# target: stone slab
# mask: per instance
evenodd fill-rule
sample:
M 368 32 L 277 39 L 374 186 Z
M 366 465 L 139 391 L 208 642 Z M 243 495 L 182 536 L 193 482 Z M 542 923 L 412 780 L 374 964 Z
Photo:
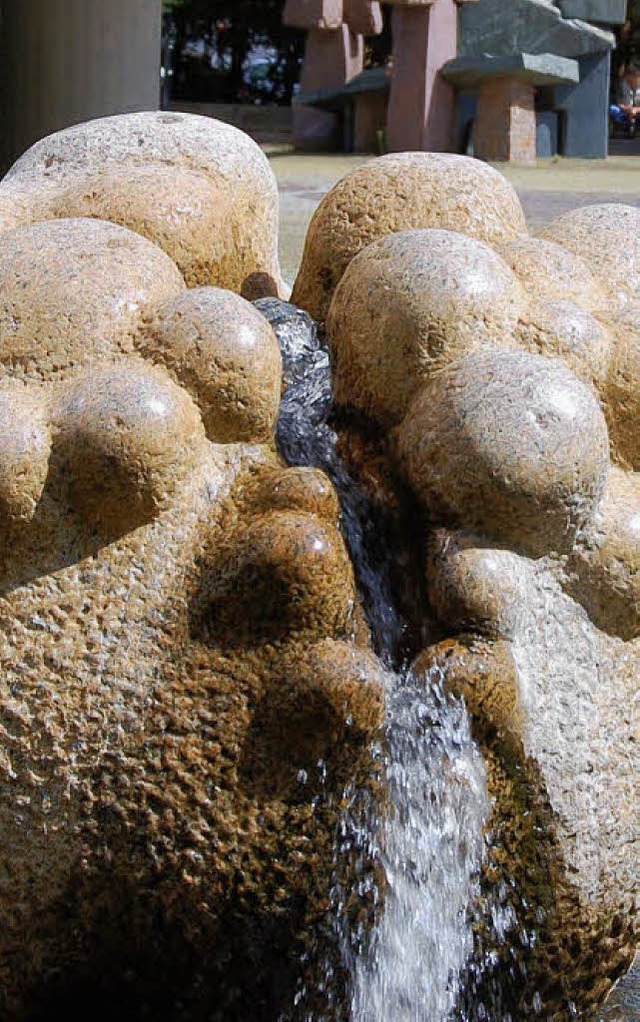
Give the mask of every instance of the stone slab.
M 608 25 L 622 25 L 626 21 L 627 13 L 627 0 L 558 0 L 558 5 L 565 18 L 578 19 Z
M 484 54 L 507 57 L 515 52 L 536 53 L 556 53 L 568 57 L 577 57 L 591 53 L 599 53 L 613 48 L 615 40 L 612 32 L 585 22 L 564 19 L 557 7 L 541 0 L 483 0 L 478 3 L 464 4 L 460 11 L 460 56 L 480 56 Z
M 342 87 L 328 88 L 301 93 L 293 98 L 293 105 L 311 106 L 334 112 L 341 111 L 350 99 L 363 94 L 384 94 L 388 92 L 390 87 L 390 81 L 384 68 L 370 68 L 357 75 Z
M 442 69 L 442 75 L 460 89 L 475 89 L 489 78 L 509 78 L 535 85 L 577 84 L 580 79 L 579 65 L 576 60 L 547 53 L 541 54 L 520 53 L 509 56 L 482 56 L 474 57 L 466 56 L 449 61 Z

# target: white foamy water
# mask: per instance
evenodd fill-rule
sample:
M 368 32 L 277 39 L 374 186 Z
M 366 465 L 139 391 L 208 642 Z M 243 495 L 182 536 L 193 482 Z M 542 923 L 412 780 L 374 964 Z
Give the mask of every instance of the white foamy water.
M 474 948 L 470 917 L 479 892 L 479 875 L 484 849 L 483 830 L 490 811 L 484 762 L 471 735 L 464 705 L 445 696 L 436 671 L 426 675 L 390 675 L 387 697 L 387 745 L 385 769 L 389 803 L 383 817 L 369 828 L 374 840 L 373 851 L 382 868 L 385 880 L 381 909 L 366 949 L 352 958 L 352 1017 L 355 1022 L 442 1022 L 449 1017 L 457 1001 L 460 974 Z

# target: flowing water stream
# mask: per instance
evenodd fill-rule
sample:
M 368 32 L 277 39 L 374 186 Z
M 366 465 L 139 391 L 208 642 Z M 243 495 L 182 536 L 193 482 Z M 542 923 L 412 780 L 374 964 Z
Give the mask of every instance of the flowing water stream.
M 336 844 L 336 857 L 377 864 L 377 870 L 356 871 L 356 895 L 364 902 L 380 902 L 375 921 L 354 926 L 346 907 L 354 892 L 336 883 L 333 893 L 335 928 L 349 982 L 350 1018 L 355 1022 L 440 1022 L 462 1016 L 458 1008 L 461 975 L 474 947 L 470 917 L 479 893 L 479 874 L 484 848 L 483 829 L 489 813 L 484 761 L 472 738 L 465 706 L 445 693 L 438 673 L 415 674 L 402 661 L 408 627 L 395 597 L 392 579 L 395 551 L 376 538 L 375 513 L 370 501 L 351 477 L 337 450 L 337 436 L 329 422 L 332 400 L 329 354 L 307 314 L 275 299 L 255 303 L 274 327 L 283 351 L 285 390 L 277 433 L 279 449 L 289 465 L 321 467 L 331 479 L 340 497 L 343 526 L 375 648 L 387 667 L 386 724 L 377 753 L 387 795 L 386 806 L 348 790 Z M 316 1015 L 308 1015 L 304 1022 L 321 1022 Z

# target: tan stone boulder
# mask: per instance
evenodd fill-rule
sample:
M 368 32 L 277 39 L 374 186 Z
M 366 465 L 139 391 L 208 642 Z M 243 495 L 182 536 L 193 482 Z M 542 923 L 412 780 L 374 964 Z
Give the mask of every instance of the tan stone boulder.
M 317 319 L 324 320 L 334 291 L 351 260 L 367 245 L 389 234 L 414 228 L 437 228 L 461 232 L 493 245 L 508 242 L 526 231 L 524 214 L 516 193 L 503 176 L 487 165 L 463 156 L 434 153 L 403 153 L 387 155 L 363 165 L 341 180 L 321 202 L 310 224 L 300 270 L 294 286 L 292 301 L 306 309 Z
M 162 364 L 176 381 L 188 390 L 200 409 L 209 439 L 220 442 L 244 441 L 251 442 L 267 442 L 272 436 L 280 405 L 282 362 L 278 342 L 268 322 L 252 305 L 234 293 L 216 288 L 198 288 L 177 295 L 157 308 L 149 318 L 136 348 L 147 358 Z
M 341 795 L 347 782 L 370 771 L 370 741 L 382 722 L 384 675 L 368 646 L 348 555 L 337 526 L 338 503 L 328 479 L 315 470 L 286 471 L 270 447 L 280 388 L 280 355 L 271 329 L 241 297 L 210 288 L 186 292 L 180 272 L 163 251 L 131 231 L 98 220 L 56 220 L 6 232 L 1 256 L 0 297 L 3 359 L 0 364 L 0 757 L 0 1015 L 9 1021 L 95 1009 L 96 999 L 124 1005 L 133 1017 L 161 1017 L 183 998 L 194 1018 L 215 1006 L 226 1018 L 245 1017 L 247 999 L 273 1018 L 292 999 L 310 934 L 322 932 L 335 867 L 334 840 Z M 213 444 L 206 432 L 229 439 Z
M 640 270 L 640 209 L 622 204 L 603 204 L 586 206 L 566 212 L 547 225 L 540 233 L 541 238 L 557 243 L 585 261 L 614 305 L 636 300 L 637 281 Z
M 574 550 L 567 566 L 568 592 L 587 609 L 590 618 L 603 632 L 628 640 L 640 637 L 640 479 L 637 473 L 612 469 L 609 479 L 606 496 L 593 523 Z
M 492 805 L 482 900 L 477 921 L 477 959 L 470 965 L 469 982 L 480 1002 L 492 1005 L 492 969 L 504 964 L 509 977 L 500 1004 L 515 1019 L 534 1011 L 558 1022 L 571 1010 L 587 1017 L 631 959 L 636 941 L 638 744 L 637 685 L 640 672 L 640 496 L 637 469 L 639 324 L 635 300 L 638 212 L 625 206 L 593 207 L 566 214 L 535 240 L 521 234 L 485 243 L 448 229 L 446 214 L 427 229 L 395 233 L 354 253 L 344 240 L 375 229 L 374 202 L 386 210 L 382 190 L 374 191 L 370 207 L 338 205 L 350 178 L 311 230 L 297 295 L 324 295 L 335 289 L 326 325 L 333 349 L 337 396 L 346 411 L 366 412 L 369 455 L 396 456 L 422 506 L 427 533 L 426 584 L 430 605 L 445 639 L 426 650 L 412 669 L 429 687 L 441 683 L 466 700 L 486 762 Z M 399 225 L 408 193 L 399 174 L 388 195 Z M 527 982 L 513 985 L 514 963 L 520 963 Z M 422 542 L 415 541 L 415 557 L 424 557 Z M 310 267 L 322 267 L 314 280 Z
M 0 249 L 0 363 L 5 373 L 24 379 L 57 377 L 79 367 L 133 353 L 135 340 L 150 309 L 184 290 L 185 284 L 175 264 L 159 248 L 132 232 L 105 221 L 78 219 L 41 222 L 2 234 Z
M 522 287 L 510 268 L 488 244 L 449 230 L 416 230 L 394 233 L 371 244 L 352 260 L 335 292 L 326 322 L 333 349 L 335 396 L 341 404 L 355 406 L 384 424 L 399 422 L 405 415 L 412 397 L 432 374 L 463 355 L 482 346 L 507 344 L 528 304 Z
M 604 493 L 609 467 L 609 447 L 606 423 L 594 394 L 562 365 L 532 354 L 496 350 L 469 354 L 434 376 L 418 393 L 399 431 L 399 450 L 408 478 L 432 520 L 477 529 L 507 546 L 539 556 L 552 551 L 561 552 L 572 549 L 577 532 L 591 522 Z
M 624 466 L 640 470 L 640 435 L 638 429 L 638 422 L 640 418 L 640 305 L 630 305 L 614 320 L 616 338 L 609 376 L 603 391 L 606 413 L 610 431 L 614 457 Z
M 571 302 L 592 313 L 605 310 L 607 303 L 607 287 L 602 285 L 586 261 L 562 244 L 562 233 L 558 232 L 560 236 L 556 242 L 545 238 L 524 235 L 497 247 L 501 256 L 511 267 L 529 293 L 533 293 L 540 299 L 553 302 L 559 300 Z
M 518 344 L 524 349 L 551 359 L 559 359 L 580 379 L 595 386 L 601 393 L 605 392 L 613 357 L 614 344 L 613 333 L 600 320 L 576 303 L 562 299 L 551 299 L 540 301 L 530 301 L 530 305 L 515 333 Z
M 35 144 L 10 170 L 0 186 L 0 222 L 12 227 L 11 210 L 15 209 L 15 225 L 51 218 L 95 217 L 128 227 L 156 243 L 175 261 L 189 286 L 215 285 L 239 292 L 248 276 L 264 273 L 271 293 L 281 285 L 277 255 L 278 201 L 275 179 L 261 149 L 243 132 L 211 118 L 179 113 L 147 112 L 103 118 L 63 130 Z

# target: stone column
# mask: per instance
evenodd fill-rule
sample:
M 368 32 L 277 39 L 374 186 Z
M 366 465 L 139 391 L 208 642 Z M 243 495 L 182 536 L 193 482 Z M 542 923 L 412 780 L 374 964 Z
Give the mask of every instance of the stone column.
M 157 108 L 159 104 L 159 73 L 161 38 L 161 0 L 3 0 L 0 39 L 0 163 L 4 170 L 37 139 L 69 125 L 104 115 Z
M 506 161 L 527 164 L 536 163 L 536 118 L 533 85 L 517 79 L 500 77 L 487 79 L 480 85 L 474 133 L 474 155 L 481 159 L 500 162 Z
M 328 90 L 339 90 L 363 69 L 364 34 L 378 34 L 382 29 L 383 24 L 381 7 L 377 0 L 286 0 L 282 18 L 286 25 L 307 30 L 308 34 L 300 85 L 301 95 Z M 293 139 L 296 147 L 308 150 L 341 148 L 340 115 L 298 104 L 293 110 Z
M 430 151 L 450 151 L 453 145 L 455 118 L 455 90 L 440 75 L 440 70 L 445 63 L 457 56 L 458 36 L 458 6 L 456 0 L 424 0 L 412 3 L 408 0 L 392 0 L 396 4 L 393 14 L 394 57 L 387 130 L 387 144 L 391 151 L 425 150 Z
M 341 87 L 363 69 L 363 38 L 353 34 L 344 23 L 339 29 L 311 29 L 308 33 L 303 68 L 300 81 L 301 94 Z M 293 140 L 296 147 L 307 150 L 330 150 L 342 147 L 339 115 L 312 108 L 298 105 L 293 109 Z

